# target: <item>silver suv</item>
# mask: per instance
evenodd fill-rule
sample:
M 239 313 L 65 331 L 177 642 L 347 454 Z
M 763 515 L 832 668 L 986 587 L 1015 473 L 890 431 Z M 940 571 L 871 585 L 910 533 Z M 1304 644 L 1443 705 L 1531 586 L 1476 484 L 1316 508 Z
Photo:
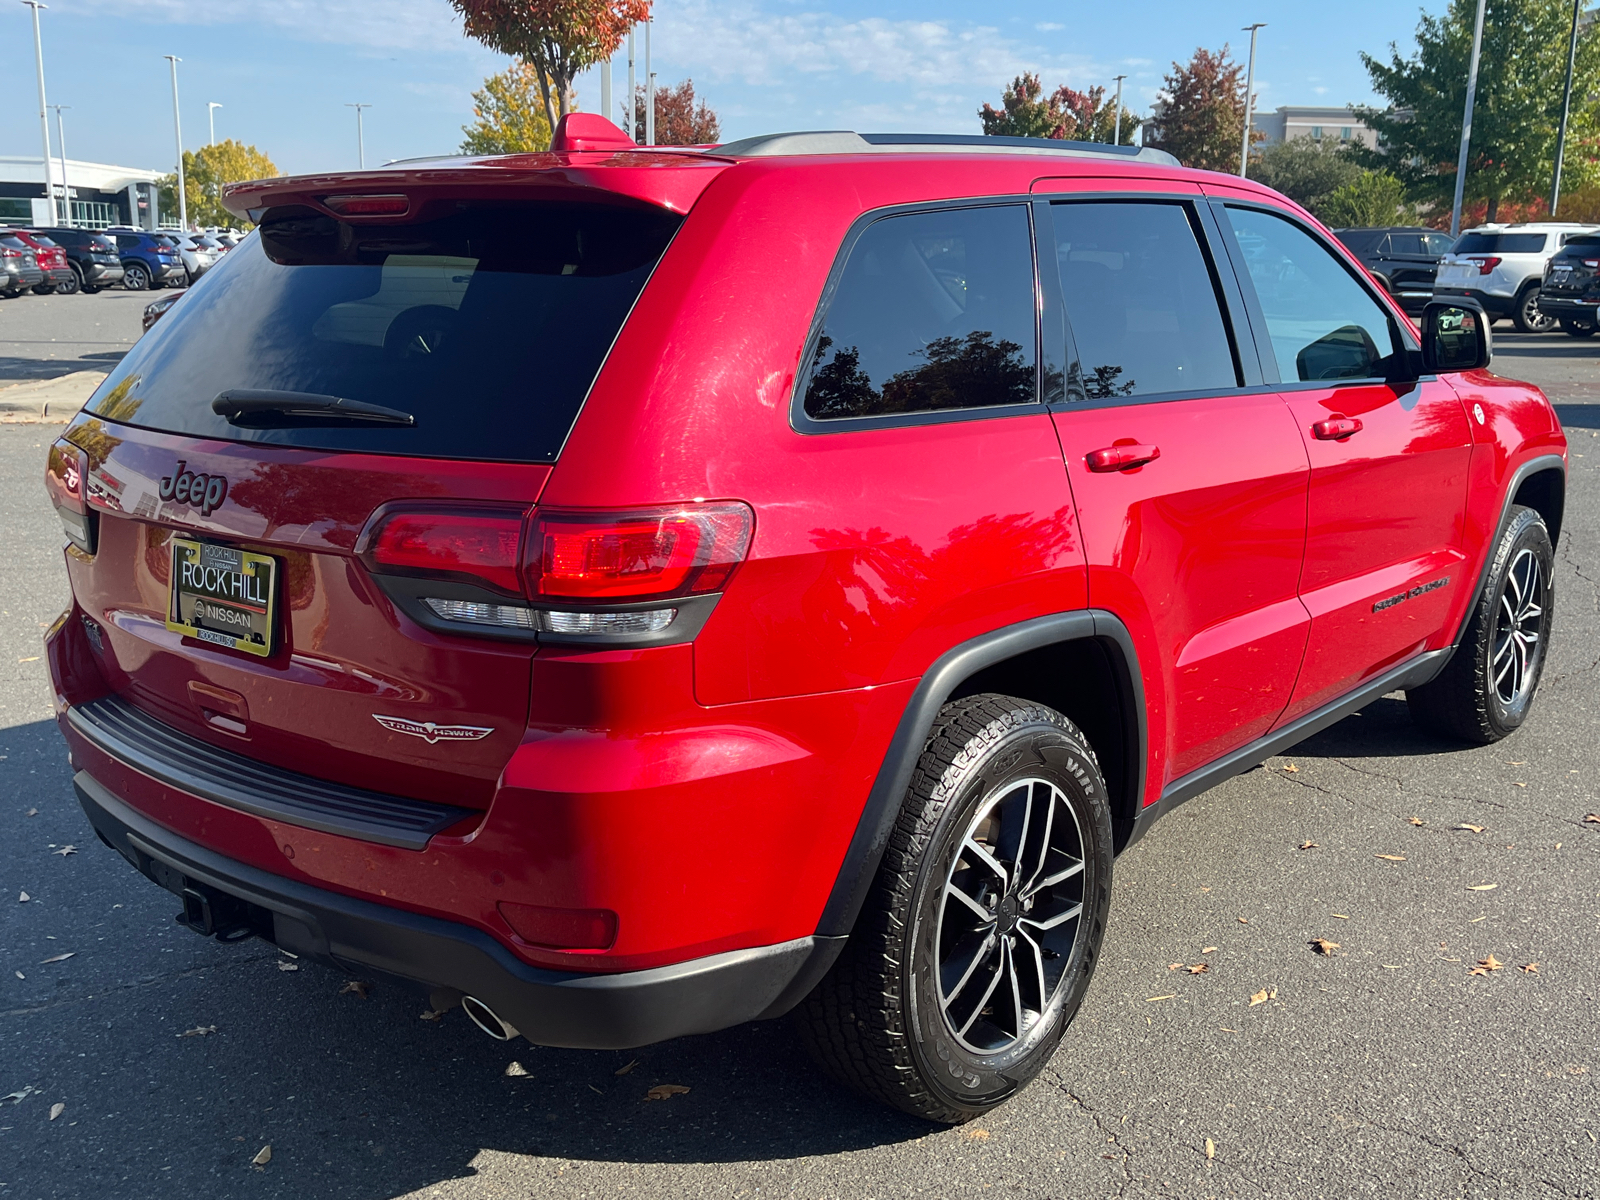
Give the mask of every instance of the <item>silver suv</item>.
M 1594 231 L 1594 226 L 1568 223 L 1540 222 L 1483 226 L 1464 232 L 1449 254 L 1442 259 L 1435 278 L 1434 295 L 1440 298 L 1470 298 L 1478 301 L 1493 320 L 1509 316 L 1521 332 L 1540 332 L 1555 328 L 1556 319 L 1542 312 L 1536 304 L 1547 261 L 1573 236 Z

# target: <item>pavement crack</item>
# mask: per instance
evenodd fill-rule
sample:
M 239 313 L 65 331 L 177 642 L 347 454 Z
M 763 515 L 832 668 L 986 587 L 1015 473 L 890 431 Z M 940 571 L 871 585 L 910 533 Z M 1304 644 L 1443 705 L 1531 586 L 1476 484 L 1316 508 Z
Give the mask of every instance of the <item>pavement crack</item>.
M 50 1011 L 119 993 L 195 977 L 222 968 L 234 967 L 241 964 L 276 960 L 279 954 L 275 951 L 270 954 L 262 954 L 190 968 L 104 988 L 91 993 L 54 999 L 41 1004 L 0 1010 L 0 1017 L 30 1015 Z
M 1115 1146 L 1120 1155 L 1118 1162 L 1122 1170 L 1123 1180 L 1117 1194 L 1119 1198 L 1126 1197 L 1135 1180 L 1131 1165 L 1132 1150 L 1121 1141 L 1120 1129 L 1112 1129 L 1107 1126 L 1100 1111 L 1089 1105 L 1059 1078 L 1054 1081 L 1058 1089 L 1086 1115 L 1105 1138 L 1107 1143 Z

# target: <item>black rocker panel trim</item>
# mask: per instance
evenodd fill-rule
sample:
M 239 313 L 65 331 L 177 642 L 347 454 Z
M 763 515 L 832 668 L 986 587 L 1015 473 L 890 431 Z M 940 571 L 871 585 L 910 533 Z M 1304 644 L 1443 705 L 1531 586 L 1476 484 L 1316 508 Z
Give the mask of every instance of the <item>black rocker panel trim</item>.
M 412 850 L 423 850 L 432 836 L 477 812 L 471 809 L 379 793 L 324 781 L 224 750 L 177 731 L 114 695 L 68 709 L 68 721 L 80 735 L 111 757 L 137 771 L 170 786 L 230 808 L 316 830 Z

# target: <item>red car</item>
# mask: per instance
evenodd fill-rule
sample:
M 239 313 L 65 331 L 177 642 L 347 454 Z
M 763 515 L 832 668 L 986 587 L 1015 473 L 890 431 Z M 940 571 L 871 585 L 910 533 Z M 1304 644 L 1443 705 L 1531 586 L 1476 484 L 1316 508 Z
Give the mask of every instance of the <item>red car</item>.
M 33 287 L 35 294 L 73 294 L 79 290 L 77 278 L 68 261 L 66 251 L 46 235 L 12 228 L 9 233 L 35 252 L 38 267 L 44 272 L 45 281 Z
M 449 160 L 228 187 L 224 202 L 259 227 L 130 351 L 49 454 L 48 487 L 66 528 L 73 603 L 47 634 L 49 663 L 82 803 L 103 841 L 180 900 L 191 929 L 420 984 L 495 1035 L 566 1047 L 623 1048 L 791 1012 L 824 1067 L 872 1097 L 942 1122 L 987 1111 L 1039 1072 L 1081 1002 L 1101 947 L 1115 858 L 1172 807 L 1399 688 L 1426 729 L 1476 743 L 1510 735 L 1527 716 L 1546 656 L 1567 443 L 1538 390 L 1490 375 L 1488 322 L 1470 303 L 1433 304 L 1418 330 L 1325 229 L 1275 192 L 1143 149 L 923 135 L 791 134 L 696 150 L 636 148 L 597 116 L 571 115 L 549 154 Z

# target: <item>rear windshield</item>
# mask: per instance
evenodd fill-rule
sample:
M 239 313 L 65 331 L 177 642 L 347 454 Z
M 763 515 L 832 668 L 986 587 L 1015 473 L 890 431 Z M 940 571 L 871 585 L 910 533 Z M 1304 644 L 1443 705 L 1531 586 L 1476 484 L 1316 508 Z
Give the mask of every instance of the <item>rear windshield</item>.
M 1593 252 L 1600 244 L 1600 235 L 1580 235 L 1567 240 L 1565 248 L 1568 250 L 1588 252 Z
M 1540 253 L 1545 249 L 1546 235 L 1541 233 L 1476 233 L 1470 232 L 1461 236 L 1453 251 L 1456 255 L 1492 254 Z
M 1376 229 L 1351 228 L 1334 230 L 1335 235 L 1352 253 L 1360 253 L 1370 249 L 1386 234 L 1384 229 Z
M 307 212 L 267 220 L 214 267 L 186 300 L 136 344 L 92 398 L 87 410 L 110 420 L 186 435 L 337 450 L 511 461 L 554 461 L 615 337 L 681 218 L 656 210 L 545 204 L 470 208 L 429 223 L 357 227 Z M 235 389 L 299 392 L 362 401 L 413 414 L 414 425 L 236 427 L 211 410 L 219 393 Z

